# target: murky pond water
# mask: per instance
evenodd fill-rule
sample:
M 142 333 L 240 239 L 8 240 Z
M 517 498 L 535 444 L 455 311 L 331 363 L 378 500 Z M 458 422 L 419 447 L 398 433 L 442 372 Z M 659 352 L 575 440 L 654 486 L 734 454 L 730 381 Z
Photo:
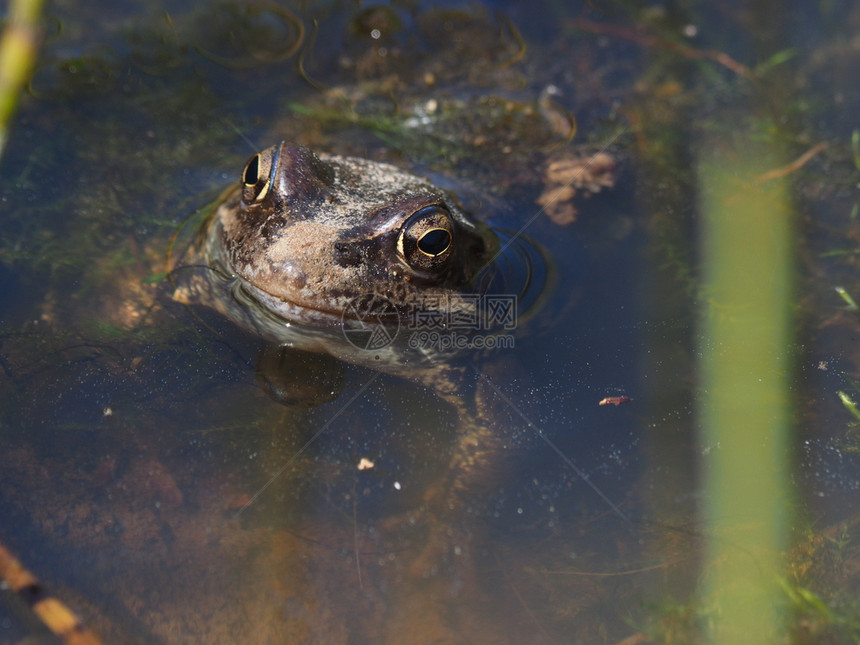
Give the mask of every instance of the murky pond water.
M 702 289 L 697 234 L 702 230 L 696 159 L 703 149 L 727 150 L 746 137 L 778 146 L 786 156 L 759 183 L 786 177 L 791 181 L 797 269 L 791 391 L 797 430 L 791 440 L 793 533 L 785 546 L 784 611 L 792 642 L 854 642 L 860 632 L 856 600 L 856 505 L 860 488 L 856 425 L 858 313 L 836 292 L 860 298 L 857 268 L 860 137 L 856 132 L 859 11 L 849 2 L 691 4 L 687 7 L 573 6 L 548 0 L 532 3 L 176 2 L 157 5 L 54 2 L 45 12 L 46 43 L 0 168 L 0 540 L 109 642 L 197 643 L 274 642 L 545 643 L 696 642 L 715 614 L 706 592 L 701 468 L 718 447 L 699 442 L 701 310 L 711 295 Z M 212 310 L 173 298 L 182 270 L 172 261 L 194 243 L 194 232 L 253 154 L 284 139 L 319 151 L 392 163 L 457 193 L 465 207 L 529 256 L 531 282 L 499 347 L 458 353 L 456 392 L 466 408 L 479 400 L 496 448 L 444 518 L 431 512 L 429 498 L 461 440 L 463 422 L 446 379 L 396 377 L 365 360 L 345 363 L 304 354 L 275 356 L 265 342 Z M 20 643 L 49 638 L 16 598 L 0 594 L 0 642 Z M 271 366 L 313 391 L 303 405 L 283 405 L 269 395 Z M 428 540 L 448 536 L 428 554 Z

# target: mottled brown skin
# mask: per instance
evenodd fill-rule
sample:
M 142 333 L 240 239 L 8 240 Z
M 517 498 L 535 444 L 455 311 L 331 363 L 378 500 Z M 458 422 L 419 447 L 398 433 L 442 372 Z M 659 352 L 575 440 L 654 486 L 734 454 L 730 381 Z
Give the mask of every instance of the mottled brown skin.
M 239 282 L 242 289 L 270 315 L 306 328 L 339 325 L 344 311 L 357 296 L 368 293 L 382 294 L 403 310 L 424 300 L 424 294 L 454 295 L 468 285 L 497 249 L 495 238 L 485 226 L 471 222 L 454 197 L 426 180 L 387 165 L 360 159 L 315 154 L 301 146 L 282 143 L 253 157 L 245 169 L 240 188 L 218 209 L 212 223 L 204 253 L 206 263 Z M 283 326 L 263 324 L 262 334 L 276 341 L 300 345 Z M 436 232 L 424 238 L 425 245 L 435 241 L 441 254 L 422 252 L 420 235 L 431 229 Z M 221 307 L 230 315 L 229 306 Z

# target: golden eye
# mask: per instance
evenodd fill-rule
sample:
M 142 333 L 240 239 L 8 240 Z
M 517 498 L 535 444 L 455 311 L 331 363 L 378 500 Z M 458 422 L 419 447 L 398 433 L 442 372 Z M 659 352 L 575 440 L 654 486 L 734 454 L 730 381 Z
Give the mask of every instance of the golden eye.
M 279 147 L 273 147 L 252 156 L 246 164 L 241 177 L 242 185 L 242 197 L 244 202 L 249 204 L 263 200 L 268 193 L 277 164 Z
M 441 205 L 431 205 L 418 210 L 409 217 L 402 227 L 397 242 L 397 251 L 402 261 L 416 271 L 428 272 L 443 268 L 451 254 L 454 238 L 454 227 L 453 218 L 449 210 Z
M 243 173 L 243 183 L 247 186 L 254 186 L 257 182 L 259 178 L 259 173 L 260 155 L 256 153 L 248 162 Z

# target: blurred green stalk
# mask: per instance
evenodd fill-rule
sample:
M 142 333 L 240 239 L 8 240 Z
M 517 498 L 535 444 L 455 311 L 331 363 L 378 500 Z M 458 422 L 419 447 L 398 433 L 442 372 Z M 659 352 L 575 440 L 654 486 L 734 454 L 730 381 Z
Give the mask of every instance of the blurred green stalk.
M 21 89 L 28 81 L 34 65 L 39 45 L 39 18 L 41 10 L 42 0 L 11 0 L 6 23 L 0 41 L 0 156 L 2 156 L 8 137 L 10 123 L 17 105 Z
M 786 180 L 755 181 L 760 174 L 782 165 L 778 157 L 764 147 L 749 142 L 732 148 L 721 141 L 712 144 L 699 163 L 698 172 L 701 190 L 703 218 L 704 302 L 702 309 L 702 346 L 703 386 L 700 412 L 707 532 L 704 599 L 710 621 L 706 627 L 710 643 L 769 644 L 783 642 L 785 617 L 784 596 L 780 590 L 781 554 L 786 545 L 790 502 L 788 444 L 791 426 L 791 406 L 787 382 L 791 371 L 792 219 Z

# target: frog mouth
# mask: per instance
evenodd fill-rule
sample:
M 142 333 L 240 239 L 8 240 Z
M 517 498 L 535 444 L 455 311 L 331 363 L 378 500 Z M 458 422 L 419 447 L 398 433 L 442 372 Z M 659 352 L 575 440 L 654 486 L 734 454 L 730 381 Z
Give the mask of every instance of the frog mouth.
M 493 229 L 499 237 L 501 250 L 491 263 L 478 273 L 466 294 L 486 296 L 503 294 L 516 297 L 518 322 L 523 322 L 537 313 L 551 292 L 555 277 L 553 265 L 546 251 L 529 238 L 504 229 Z M 236 306 L 245 310 L 258 324 L 270 329 L 298 328 L 339 331 L 344 327 L 362 322 L 362 317 L 354 305 L 357 299 L 369 294 L 360 294 L 338 302 L 337 306 L 322 306 L 310 305 L 282 293 L 276 295 L 235 272 L 221 274 L 229 281 L 231 296 Z M 389 317 L 392 326 L 398 325 L 395 314 Z
M 266 319 L 269 323 L 282 327 L 297 326 L 301 327 L 330 329 L 340 325 L 342 317 L 342 312 L 336 308 L 326 307 L 312 307 L 282 296 L 277 296 L 259 287 L 240 276 L 235 276 L 230 287 L 231 295 L 237 305 L 255 312 L 255 317 Z
M 225 301 L 226 313 L 234 319 L 241 319 L 240 323 L 252 329 L 257 329 L 262 336 L 279 337 L 285 329 L 306 328 L 332 329 L 339 326 L 342 315 L 341 310 L 335 307 L 311 306 L 285 294 L 275 294 L 252 281 L 230 266 L 217 243 L 210 242 L 204 255 L 209 269 L 215 277 L 214 283 L 219 284 L 217 300 Z

